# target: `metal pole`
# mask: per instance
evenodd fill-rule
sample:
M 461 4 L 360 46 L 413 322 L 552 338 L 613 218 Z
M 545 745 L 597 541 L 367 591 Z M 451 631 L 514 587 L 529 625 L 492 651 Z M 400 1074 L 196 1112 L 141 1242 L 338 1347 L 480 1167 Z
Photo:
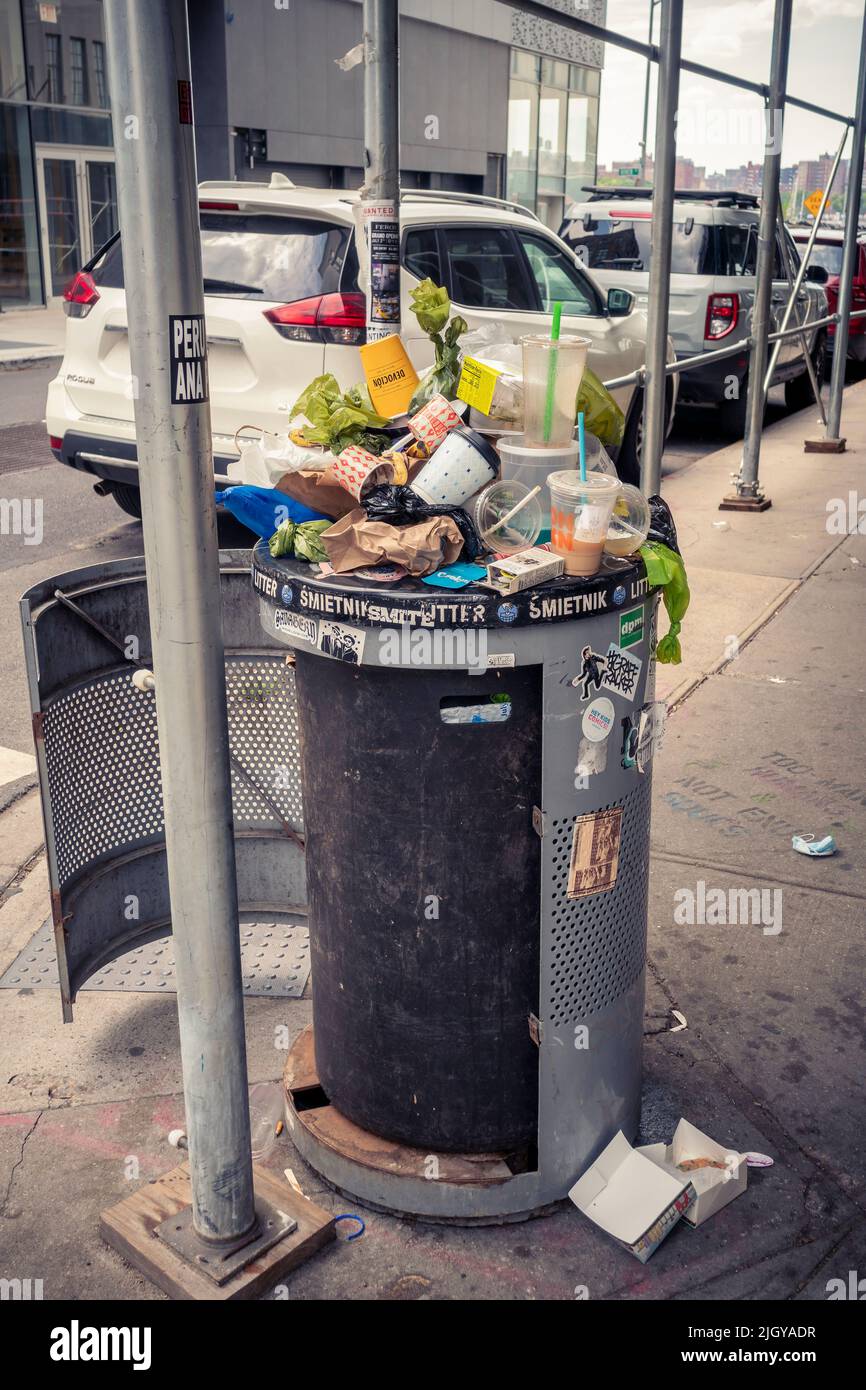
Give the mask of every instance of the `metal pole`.
M 866 132 L 866 33 L 866 8 L 864 14 L 860 51 L 855 116 L 845 204 L 843 253 L 837 309 L 841 318 L 834 338 L 833 363 L 825 438 L 834 441 L 840 440 L 842 397 L 845 377 L 855 260 L 858 253 L 857 241 L 864 159 L 864 136 Z
M 641 462 L 641 489 L 647 497 L 660 491 L 661 457 L 664 445 L 668 321 L 676 150 L 675 125 L 679 91 L 679 72 L 682 30 L 683 0 L 662 0 L 657 112 L 654 154 L 655 162 L 652 207 L 652 240 L 650 266 L 644 414 L 645 426 Z
M 255 1225 L 218 559 L 189 55 L 185 0 L 105 0 L 105 16 L 127 308 L 164 805 L 165 831 L 177 980 L 177 999 L 195 1232 L 210 1241 L 232 1241 Z
M 641 184 L 646 184 L 646 174 L 647 158 L 646 154 L 652 63 L 651 58 L 647 56 L 642 129 L 640 171 Z M 652 48 L 654 24 L 654 11 L 658 0 L 650 0 L 649 33 L 647 40 Z
M 363 22 L 365 63 L 364 88 L 365 185 L 362 189 L 360 211 L 363 242 L 366 248 L 367 340 L 371 341 L 400 333 L 399 178 L 399 0 L 363 0 Z
M 758 237 L 755 297 L 752 322 L 752 345 L 748 377 L 747 420 L 741 467 L 736 486 L 737 499 L 761 499 L 758 477 L 761 440 L 765 403 L 764 380 L 767 364 L 775 248 L 785 100 L 792 11 L 792 0 L 776 0 L 772 41 L 768 107 L 769 121 L 767 128 Z
M 799 266 L 780 327 L 780 331 L 787 329 L 796 299 L 803 282 L 818 229 L 826 208 L 847 138 L 848 130 L 847 125 L 843 130 L 842 136 L 836 152 L 831 170 L 822 195 L 821 203 L 811 229 L 805 250 L 802 254 Z M 765 393 L 769 390 L 781 346 L 780 340 L 774 346 L 764 381 Z M 784 222 L 780 206 L 778 214 L 779 229 L 784 230 Z

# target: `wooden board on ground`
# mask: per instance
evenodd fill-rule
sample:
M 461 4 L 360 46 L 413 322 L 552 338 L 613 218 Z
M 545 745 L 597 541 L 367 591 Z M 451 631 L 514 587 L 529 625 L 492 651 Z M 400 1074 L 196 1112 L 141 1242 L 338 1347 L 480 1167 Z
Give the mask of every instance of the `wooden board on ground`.
M 221 1287 L 173 1252 L 153 1231 L 163 1221 L 191 1205 L 189 1165 L 187 1161 L 142 1188 L 100 1216 L 100 1236 L 139 1271 L 174 1299 L 223 1301 L 253 1299 L 268 1291 L 284 1276 L 336 1237 L 333 1217 L 297 1192 L 282 1178 L 254 1165 L 254 1186 L 256 1194 L 291 1215 L 297 1222 L 297 1229 L 264 1252 Z

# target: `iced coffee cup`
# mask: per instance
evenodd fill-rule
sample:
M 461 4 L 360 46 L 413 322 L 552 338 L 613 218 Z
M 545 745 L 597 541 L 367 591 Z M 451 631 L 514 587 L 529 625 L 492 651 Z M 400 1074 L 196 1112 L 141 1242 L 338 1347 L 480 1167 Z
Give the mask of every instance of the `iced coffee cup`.
M 575 469 L 548 474 L 547 483 L 551 497 L 551 549 L 564 558 L 565 573 L 588 577 L 596 574 L 600 568 L 613 509 L 620 492 L 620 480 L 601 473 L 590 473 L 583 482 Z

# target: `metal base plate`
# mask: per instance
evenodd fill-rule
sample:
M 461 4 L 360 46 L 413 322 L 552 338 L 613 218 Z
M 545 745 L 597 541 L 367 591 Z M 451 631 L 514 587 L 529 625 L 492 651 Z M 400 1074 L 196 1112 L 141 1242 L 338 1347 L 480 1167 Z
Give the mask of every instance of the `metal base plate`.
M 260 914 L 252 920 L 242 920 L 240 930 L 243 990 L 246 995 L 301 998 L 310 974 L 309 934 L 306 926 L 299 923 L 297 918 L 275 915 L 263 920 Z M 81 990 L 173 993 L 176 989 L 173 940 L 168 936 L 128 951 L 100 969 L 82 986 Z M 54 937 L 51 921 L 46 921 L 0 979 L 0 988 L 30 989 L 42 987 L 58 988 L 58 977 Z
M 719 510 L 727 510 L 751 512 L 762 512 L 770 508 L 772 504 L 770 499 L 763 497 L 740 496 L 733 494 L 725 497 L 719 505 Z
M 181 1258 L 220 1285 L 224 1284 L 240 1270 L 282 1239 L 298 1229 L 296 1219 L 256 1194 L 255 1205 L 257 1224 L 252 1234 L 225 1245 L 217 1245 L 202 1238 L 194 1228 L 191 1206 L 156 1226 L 153 1232 Z
M 804 453 L 823 453 L 838 454 L 846 452 L 846 437 L 820 437 L 804 440 Z

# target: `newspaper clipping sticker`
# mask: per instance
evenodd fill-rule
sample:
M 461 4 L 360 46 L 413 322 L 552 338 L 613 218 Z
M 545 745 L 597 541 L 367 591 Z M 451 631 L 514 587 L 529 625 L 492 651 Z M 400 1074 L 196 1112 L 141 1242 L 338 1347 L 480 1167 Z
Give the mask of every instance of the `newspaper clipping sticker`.
M 575 822 L 566 898 L 571 900 L 611 890 L 616 882 L 621 834 L 622 807 L 578 816 Z

